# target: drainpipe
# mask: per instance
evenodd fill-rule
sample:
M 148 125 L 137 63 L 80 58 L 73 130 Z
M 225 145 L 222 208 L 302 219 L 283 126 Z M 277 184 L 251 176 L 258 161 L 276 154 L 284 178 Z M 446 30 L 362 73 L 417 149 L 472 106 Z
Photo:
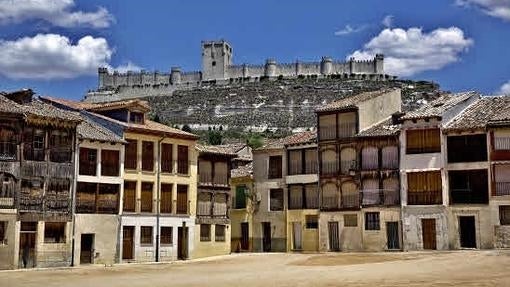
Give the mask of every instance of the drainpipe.
M 74 161 L 74 170 L 73 175 L 74 173 L 73 182 L 71 196 L 71 201 L 72 229 L 72 243 L 71 258 L 71 262 L 70 266 L 74 268 L 75 250 L 75 220 L 76 190 L 77 186 L 78 168 L 79 144 L 77 136 L 75 136 L 75 140 Z
M 160 200 L 161 184 L 160 180 L 161 168 L 161 144 L 165 137 L 162 137 L 162 138 L 158 140 L 157 151 L 157 194 L 156 207 L 157 211 L 156 220 L 156 252 L 155 261 L 158 262 L 160 261 Z

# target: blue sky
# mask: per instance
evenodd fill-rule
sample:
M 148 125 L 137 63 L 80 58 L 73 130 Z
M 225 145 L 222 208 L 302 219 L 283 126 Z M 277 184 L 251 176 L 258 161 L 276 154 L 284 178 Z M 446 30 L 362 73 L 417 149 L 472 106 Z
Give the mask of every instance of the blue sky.
M 30 0 L 0 0 L 0 90 L 11 90 L 28 87 L 41 94 L 80 100 L 86 91 L 97 87 L 97 66 L 103 65 L 124 70 L 129 66 L 148 70 L 169 71 L 171 66 L 180 66 L 185 70 L 200 70 L 200 41 L 223 38 L 233 45 L 235 63 L 263 63 L 266 58 L 274 58 L 281 62 L 300 60 L 319 60 L 322 55 L 342 59 L 351 55 L 368 58 L 381 51 L 386 55 L 386 70 L 405 78 L 437 81 L 446 91 L 477 90 L 486 94 L 510 92 L 510 56 L 507 51 L 510 44 L 510 0 L 364 1 L 194 1 L 190 0 L 154 1 L 110 1 L 54 0 L 51 4 L 39 6 Z

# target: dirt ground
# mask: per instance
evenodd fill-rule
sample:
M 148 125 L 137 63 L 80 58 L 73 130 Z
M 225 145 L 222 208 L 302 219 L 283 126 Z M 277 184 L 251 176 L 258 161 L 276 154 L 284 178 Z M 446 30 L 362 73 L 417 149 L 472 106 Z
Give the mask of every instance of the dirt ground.
M 510 250 L 492 250 L 488 251 L 422 252 L 388 253 L 339 253 L 317 254 L 236 254 L 204 260 L 196 260 L 167 264 L 139 264 L 117 265 L 113 267 L 89 266 L 85 267 L 49 270 L 15 271 L 0 271 L 0 287 L 28 286 L 49 287 L 55 286 L 92 287 L 112 287 L 145 286 L 149 287 L 170 286 L 240 286 L 244 287 L 261 286 L 375 286 L 379 287 L 392 286 L 510 286 Z

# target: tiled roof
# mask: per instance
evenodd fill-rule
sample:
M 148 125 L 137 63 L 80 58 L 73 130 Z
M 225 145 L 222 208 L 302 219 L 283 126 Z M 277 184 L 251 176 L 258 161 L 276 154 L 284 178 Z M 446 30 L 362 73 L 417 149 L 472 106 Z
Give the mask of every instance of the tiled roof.
M 18 114 L 20 115 L 24 114 L 24 110 L 23 110 L 22 106 L 13 101 L 10 100 L 4 96 L 4 93 L 0 93 L 0 113 L 5 113 Z
M 231 178 L 236 178 L 250 176 L 253 174 L 253 163 L 248 163 L 248 164 L 237 167 L 239 168 L 233 169 L 231 171 Z
M 271 140 L 263 146 L 257 150 L 280 149 L 284 148 L 285 146 L 315 142 L 317 137 L 316 131 L 305 131 L 288 136 L 284 138 L 277 139 Z
M 387 136 L 391 136 L 399 134 L 400 130 L 400 126 L 401 125 L 397 124 L 396 125 L 392 123 L 392 119 L 391 117 L 379 123 L 369 127 L 359 132 L 356 136 L 359 137 L 374 137 Z
M 80 102 L 63 99 L 50 97 L 43 97 L 43 99 L 50 101 L 70 107 L 74 109 L 86 110 L 93 111 L 100 111 L 131 107 L 135 106 L 145 111 L 149 111 L 150 109 L 149 104 L 145 101 L 139 99 L 135 99 L 118 101 L 99 103 Z
M 90 116 L 88 112 L 83 112 L 81 113 L 83 120 L 78 126 L 77 128 L 78 138 L 105 142 L 123 143 L 127 142 L 122 139 L 122 138 L 100 124 L 95 122 L 92 116 Z
M 507 123 L 510 119 L 510 96 L 505 96 L 495 97 L 487 96 L 479 99 L 444 127 L 447 130 L 461 130 L 485 128 L 489 124 Z
M 44 102 L 39 99 L 34 98 L 31 102 L 23 105 L 22 106 L 25 111 L 25 114 L 29 115 L 33 115 L 39 117 L 48 119 L 61 120 L 66 121 L 79 122 L 82 120 L 79 113 L 60 109 L 50 104 Z
M 403 120 L 408 120 L 426 118 L 438 117 L 442 117 L 445 112 L 462 102 L 467 100 L 471 97 L 478 94 L 475 92 L 465 92 L 461 93 L 454 93 L 456 94 L 445 93 L 435 100 L 427 104 L 416 110 L 407 113 L 400 118 Z
M 234 151 L 233 153 L 231 146 L 215 145 L 217 146 L 211 145 L 204 145 L 198 144 L 197 143 L 196 148 L 199 152 L 204 153 L 216 154 L 234 157 L 237 155 Z
M 354 108 L 356 108 L 359 103 L 372 99 L 396 89 L 381 89 L 379 90 L 373 91 L 360 93 L 340 100 L 335 101 L 320 107 L 316 109 L 316 112 L 336 111 Z

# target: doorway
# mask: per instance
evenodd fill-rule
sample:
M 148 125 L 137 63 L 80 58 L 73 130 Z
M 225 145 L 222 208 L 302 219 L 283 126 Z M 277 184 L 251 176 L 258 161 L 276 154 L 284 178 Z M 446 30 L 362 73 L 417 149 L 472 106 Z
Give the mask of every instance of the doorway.
M 184 227 L 178 227 L 178 244 L 177 248 L 178 254 L 178 259 L 180 260 L 184 260 L 188 259 L 188 227 L 182 226 Z
M 399 226 L 398 222 L 386 222 L 387 240 L 387 246 L 388 250 L 396 250 L 400 249 L 399 230 Z
M 296 250 L 302 250 L 302 227 L 301 222 L 293 222 L 293 233 L 292 231 L 293 237 L 293 249 Z
M 20 268 L 32 268 L 36 267 L 36 261 L 35 257 L 36 249 L 37 224 L 38 222 L 21 222 L 20 238 L 19 253 L 19 264 L 18 264 Z
M 271 223 L 269 222 L 262 222 L 263 236 L 263 252 L 271 252 Z
M 436 220 L 434 219 L 422 219 L 422 231 L 423 245 L 423 249 L 430 250 L 435 250 L 437 249 L 436 236 Z
M 95 235 L 93 234 L 81 234 L 80 258 L 80 264 L 91 264 L 93 263 L 94 253 L 94 241 Z
M 124 226 L 123 229 L 123 238 L 122 255 L 122 259 L 125 260 L 130 260 L 134 259 L 134 226 Z
M 460 244 L 461 248 L 476 248 L 476 231 L 475 216 L 459 216 L 459 224 L 460 240 Z
M 329 244 L 329 250 L 332 251 L 340 251 L 339 234 L 338 222 L 328 222 L 328 226 Z
M 249 250 L 249 224 L 248 222 L 244 222 L 242 223 L 241 224 L 241 249 L 244 250 Z

